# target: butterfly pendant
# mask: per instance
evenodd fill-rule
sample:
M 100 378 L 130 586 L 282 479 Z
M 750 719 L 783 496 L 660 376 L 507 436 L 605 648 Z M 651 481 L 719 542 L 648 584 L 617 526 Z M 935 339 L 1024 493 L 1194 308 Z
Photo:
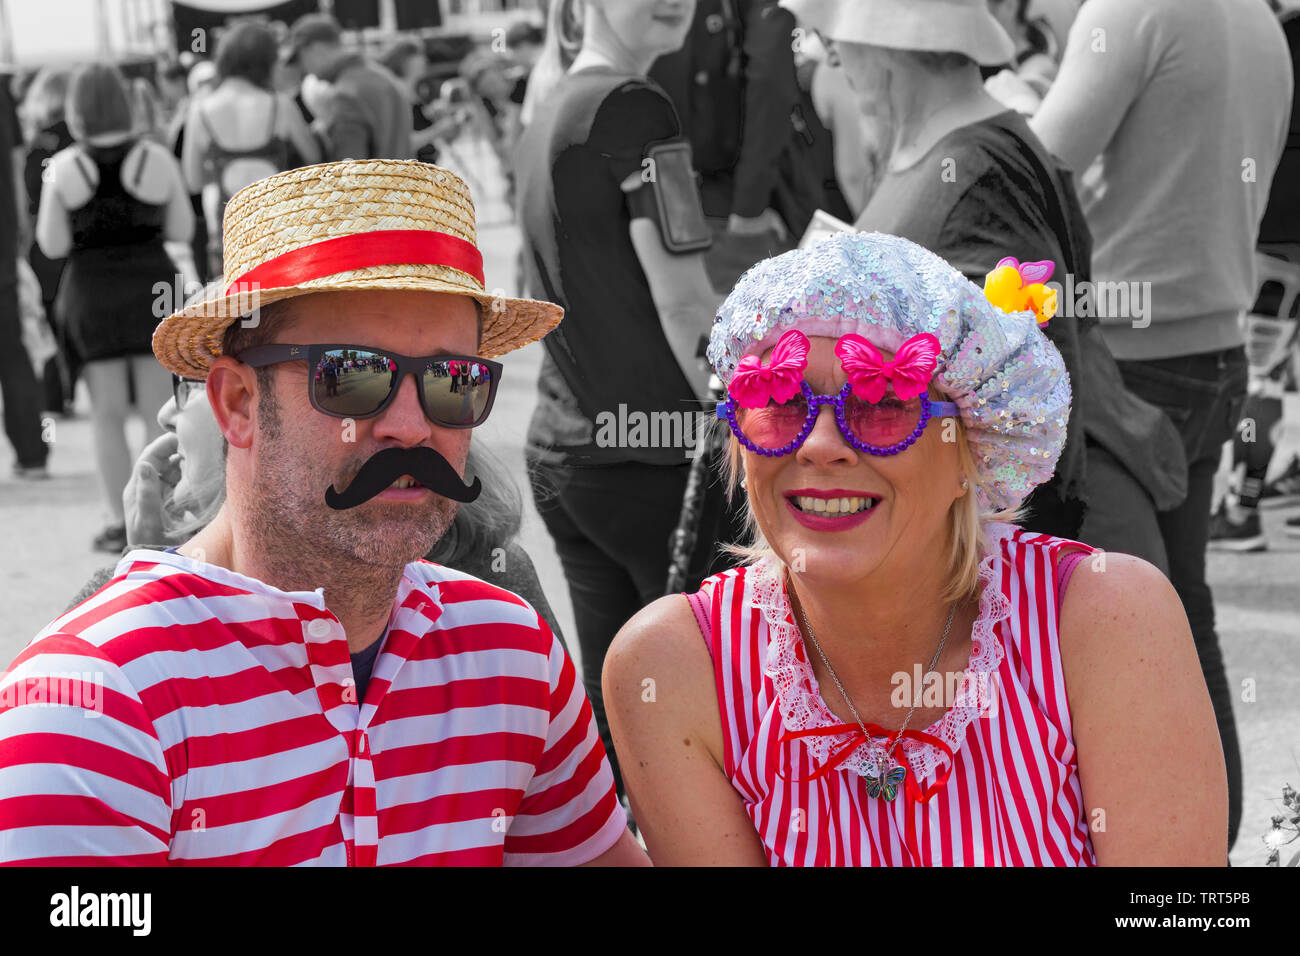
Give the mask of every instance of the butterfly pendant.
M 865 781 L 866 789 L 871 798 L 882 798 L 890 803 L 896 799 L 898 785 L 902 783 L 906 776 L 906 768 L 899 767 L 887 772 L 883 778 L 876 776 L 866 776 Z

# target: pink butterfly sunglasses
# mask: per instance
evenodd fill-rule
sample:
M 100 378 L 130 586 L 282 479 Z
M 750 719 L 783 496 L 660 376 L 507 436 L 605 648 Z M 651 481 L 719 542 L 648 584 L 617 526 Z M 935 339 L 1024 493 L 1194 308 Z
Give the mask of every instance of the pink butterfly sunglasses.
M 766 367 L 756 356 L 744 356 L 729 383 L 729 397 L 718 403 L 715 416 L 726 421 L 741 445 L 765 457 L 780 457 L 798 450 L 814 428 L 822 404 L 832 405 L 840 432 L 851 447 L 875 456 L 892 456 L 904 451 L 918 439 L 932 417 L 956 417 L 960 412 L 954 403 L 933 401 L 924 393 L 935 371 L 941 348 L 938 338 L 929 333 L 918 333 L 902 345 L 891 362 L 884 359 L 874 345 L 855 332 L 842 336 L 834 349 L 849 380 L 836 395 L 817 395 L 803 378 L 810 344 L 805 334 L 793 329 L 781 336 Z M 892 385 L 893 396 L 885 394 Z

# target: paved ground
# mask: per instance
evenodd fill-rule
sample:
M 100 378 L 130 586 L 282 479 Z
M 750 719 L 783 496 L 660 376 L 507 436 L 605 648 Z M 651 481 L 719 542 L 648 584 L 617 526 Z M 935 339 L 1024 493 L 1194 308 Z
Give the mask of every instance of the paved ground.
M 1261 841 L 1285 782 L 1300 786 L 1300 559 L 1300 540 L 1283 535 L 1282 522 L 1300 508 L 1264 511 L 1270 549 L 1265 553 L 1236 556 L 1211 555 L 1210 575 L 1218 604 L 1219 628 L 1232 683 L 1239 688 L 1236 709 L 1246 767 L 1244 820 L 1233 860 L 1234 865 L 1260 865 L 1266 856 Z M 7 546 L 0 551 L 0 665 L 7 664 L 38 629 L 59 613 L 94 570 L 108 563 L 105 556 L 89 551 L 89 542 L 104 520 L 91 451 L 87 396 L 82 392 L 76 418 L 55 422 L 50 482 L 21 484 L 9 478 L 13 452 L 0 440 L 0 527 L 6 529 Z M 524 494 L 526 514 L 523 545 L 531 555 L 563 628 L 572 635 L 572 611 L 557 558 L 527 493 L 522 454 L 523 439 L 533 402 L 542 347 L 535 345 L 509 355 L 494 415 L 474 439 L 487 442 L 505 457 Z M 503 224 L 502 208 L 490 204 L 479 213 L 490 224 L 481 230 L 489 285 L 512 288 L 515 241 L 512 227 Z M 143 432 L 138 421 L 133 423 L 135 447 L 139 447 Z

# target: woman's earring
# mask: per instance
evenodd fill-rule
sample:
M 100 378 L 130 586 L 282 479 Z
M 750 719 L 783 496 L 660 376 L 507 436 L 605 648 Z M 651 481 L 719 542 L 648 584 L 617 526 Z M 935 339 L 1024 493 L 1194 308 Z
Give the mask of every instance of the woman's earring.
M 739 484 L 742 490 L 747 490 L 746 482 L 746 478 L 742 477 Z
M 961 484 L 961 488 L 964 490 L 968 490 L 969 486 L 969 482 L 967 478 L 963 478 Z

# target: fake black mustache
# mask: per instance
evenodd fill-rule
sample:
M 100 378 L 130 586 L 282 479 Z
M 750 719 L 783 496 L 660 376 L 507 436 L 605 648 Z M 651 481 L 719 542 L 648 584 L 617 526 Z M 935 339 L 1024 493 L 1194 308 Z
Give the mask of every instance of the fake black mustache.
M 345 490 L 339 493 L 332 484 L 325 494 L 326 505 L 335 510 L 344 510 L 358 506 L 382 492 L 403 475 L 408 475 L 421 485 L 442 496 L 463 503 L 473 502 L 481 492 L 481 481 L 476 476 L 472 484 L 467 485 L 449 462 L 434 449 L 426 446 L 412 448 L 390 448 L 379 451 L 367 461 Z

